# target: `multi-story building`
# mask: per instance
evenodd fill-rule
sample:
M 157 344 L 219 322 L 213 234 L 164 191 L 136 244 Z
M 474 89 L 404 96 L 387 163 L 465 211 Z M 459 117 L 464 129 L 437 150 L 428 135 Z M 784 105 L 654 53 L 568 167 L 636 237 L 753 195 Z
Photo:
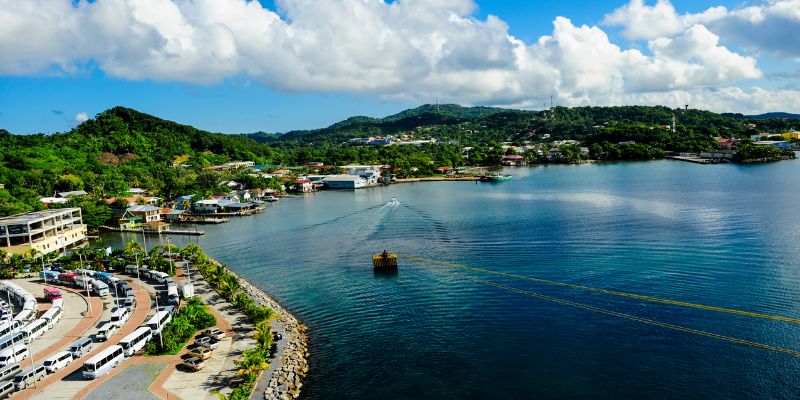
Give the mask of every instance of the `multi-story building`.
M 82 216 L 80 208 L 63 208 L 33 212 L 0 218 L 0 249 L 10 253 L 24 254 L 33 249 L 43 254 L 62 251 L 85 240 L 87 236 L 87 227 L 82 221 Z

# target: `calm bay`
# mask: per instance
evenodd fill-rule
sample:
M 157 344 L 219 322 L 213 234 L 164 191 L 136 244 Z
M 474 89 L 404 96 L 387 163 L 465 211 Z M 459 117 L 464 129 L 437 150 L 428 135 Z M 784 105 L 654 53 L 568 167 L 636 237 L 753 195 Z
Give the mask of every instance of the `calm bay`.
M 705 398 L 788 399 L 800 396 L 800 357 L 631 320 L 530 295 L 535 294 L 645 319 L 787 349 L 800 350 L 800 325 L 644 301 L 402 258 L 398 274 L 374 274 L 369 255 L 386 249 L 408 255 L 523 276 L 682 301 L 800 318 L 800 160 L 756 165 L 700 165 L 666 160 L 653 162 L 568 165 L 508 169 L 514 179 L 496 184 L 464 182 L 425 182 L 354 191 L 330 191 L 281 199 L 264 213 L 202 228 L 207 235 L 196 238 L 172 236 L 171 241 L 181 246 L 196 240 L 209 254 L 269 293 L 310 327 L 311 370 L 302 397 L 310 399 L 488 399 L 559 398 L 584 399 Z M 142 236 L 109 234 L 105 240 L 113 245 Z M 147 236 L 148 247 L 159 239 Z

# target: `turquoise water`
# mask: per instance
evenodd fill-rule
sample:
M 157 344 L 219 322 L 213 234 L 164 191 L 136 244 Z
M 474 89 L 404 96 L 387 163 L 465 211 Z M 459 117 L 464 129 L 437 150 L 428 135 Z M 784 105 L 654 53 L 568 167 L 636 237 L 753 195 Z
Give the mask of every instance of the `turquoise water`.
M 430 264 L 404 259 L 397 275 L 374 275 L 369 255 L 387 249 L 411 255 L 545 279 L 704 304 L 800 317 L 800 161 L 751 166 L 701 165 L 672 161 L 637 163 L 537 167 L 511 170 L 513 181 L 496 184 L 453 182 L 403 184 L 368 190 L 320 193 L 281 200 L 265 213 L 217 226 L 203 226 L 208 235 L 192 240 L 275 297 L 311 328 L 311 370 L 303 395 L 310 399 L 494 399 L 563 398 L 576 399 L 709 398 L 790 399 L 800 395 L 800 357 L 681 332 L 536 298 L 431 268 Z M 800 326 L 791 324 L 627 299 L 484 273 L 461 271 L 470 277 L 630 315 L 800 351 Z M 399 205 L 387 205 L 396 195 Z

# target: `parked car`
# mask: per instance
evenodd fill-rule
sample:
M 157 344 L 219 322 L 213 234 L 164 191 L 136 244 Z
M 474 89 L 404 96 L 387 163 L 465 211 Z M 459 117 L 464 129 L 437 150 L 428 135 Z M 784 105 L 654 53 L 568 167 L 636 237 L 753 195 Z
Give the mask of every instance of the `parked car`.
M 187 359 L 184 359 L 180 365 L 184 367 L 193 371 L 199 371 L 205 367 L 205 361 L 198 357 L 192 357 Z
M 211 349 L 201 346 L 194 346 L 189 348 L 188 355 L 193 357 L 197 357 L 203 360 L 205 360 L 209 358 L 213 355 L 213 351 Z
M 219 340 L 223 340 L 225 337 L 225 333 L 220 330 L 221 329 L 215 328 L 212 328 L 205 330 L 202 335 L 207 336 L 219 341 Z
M 202 336 L 195 339 L 195 345 L 202 346 L 213 350 L 220 346 L 220 342 L 208 336 Z

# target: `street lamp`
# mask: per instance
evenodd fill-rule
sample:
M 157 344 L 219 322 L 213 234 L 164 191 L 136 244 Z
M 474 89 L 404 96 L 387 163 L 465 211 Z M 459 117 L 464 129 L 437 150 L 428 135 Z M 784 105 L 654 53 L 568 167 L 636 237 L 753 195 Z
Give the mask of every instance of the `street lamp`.
M 87 300 L 89 316 L 91 317 L 92 314 L 91 297 L 89 286 L 88 282 L 84 282 L 85 287 L 87 292 Z M 82 271 L 84 268 L 82 260 L 82 256 L 79 252 L 79 258 L 81 269 Z M 81 276 L 86 277 L 86 274 Z

